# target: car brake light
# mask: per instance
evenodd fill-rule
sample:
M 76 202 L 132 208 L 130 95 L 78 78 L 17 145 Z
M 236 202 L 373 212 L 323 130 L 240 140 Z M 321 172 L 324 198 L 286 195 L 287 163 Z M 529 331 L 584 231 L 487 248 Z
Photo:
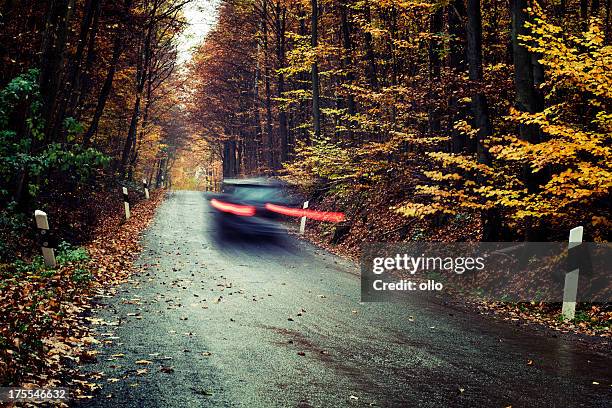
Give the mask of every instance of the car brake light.
M 229 213 L 240 216 L 254 216 L 256 212 L 256 208 L 252 206 L 246 205 L 241 205 L 224 202 L 216 199 L 211 199 L 211 205 L 215 208 L 220 211 Z
M 298 217 L 305 217 L 319 221 L 338 222 L 344 221 L 344 214 L 340 212 L 329 212 L 295 208 L 286 207 L 269 203 L 265 203 L 265 208 L 270 211 L 289 216 Z

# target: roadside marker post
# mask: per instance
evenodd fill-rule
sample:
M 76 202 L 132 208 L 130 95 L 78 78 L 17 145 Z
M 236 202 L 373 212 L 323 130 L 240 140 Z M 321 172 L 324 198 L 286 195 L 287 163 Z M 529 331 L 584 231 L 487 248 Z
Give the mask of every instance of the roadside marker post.
M 300 235 L 303 235 L 305 231 L 306 221 L 307 216 L 302 216 L 301 219 L 300 223 L 300 227 L 299 231 Z M 303 209 L 307 209 L 309 205 L 309 201 L 305 201 L 303 205 Z
M 143 179 L 142 182 L 143 182 L 143 186 L 145 195 L 145 198 L 148 200 L 150 197 L 148 186 L 146 179 Z
M 130 209 L 129 200 L 128 191 L 127 187 L 123 187 L 122 190 L 124 203 L 125 215 L 126 220 L 130 218 L 131 214 L 130 213 Z
M 36 210 L 34 214 L 35 216 L 36 225 L 39 230 L 40 235 L 41 239 L 41 248 L 44 262 L 47 267 L 55 268 L 57 265 L 49 231 L 49 227 L 48 218 L 46 213 L 40 210 Z
M 568 321 L 574 319 L 575 315 L 576 302 L 579 272 L 579 267 L 566 273 L 565 278 L 563 297 L 562 314 L 564 321 Z M 579 226 L 571 230 L 569 236 L 568 250 L 581 245 L 583 238 L 583 227 Z

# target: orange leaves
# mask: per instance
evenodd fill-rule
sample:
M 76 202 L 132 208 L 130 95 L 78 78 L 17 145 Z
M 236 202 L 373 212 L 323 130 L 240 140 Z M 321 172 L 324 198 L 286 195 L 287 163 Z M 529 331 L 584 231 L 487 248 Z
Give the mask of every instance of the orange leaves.
M 123 224 L 120 208 L 112 212 L 112 216 L 103 218 L 96 232 L 97 239 L 88 245 L 90 260 L 64 262 L 57 270 L 42 270 L 35 273 L 0 268 L 0 346 L 0 377 L 16 383 L 25 382 L 35 384 L 40 387 L 57 386 L 59 378 L 66 374 L 65 362 L 85 363 L 95 360 L 96 354 L 87 347 L 98 342 L 91 334 L 83 314 L 89 310 L 93 294 L 99 293 L 99 290 L 125 280 L 130 272 L 131 262 L 139 252 L 138 237 L 152 218 L 156 207 L 163 199 L 165 191 L 157 190 L 152 193 L 151 200 L 141 202 L 133 207 L 132 218 Z M 87 393 L 95 388 L 95 384 L 75 379 L 74 384 L 83 387 Z M 93 273 L 94 280 L 82 280 L 85 269 Z
M 604 226 L 599 221 L 609 219 L 609 210 L 602 203 L 612 187 L 612 131 L 612 112 L 608 111 L 612 97 L 612 47 L 604 45 L 602 31 L 595 21 L 586 33 L 578 36 L 569 34 L 547 22 L 540 9 L 536 9 L 537 19 L 530 26 L 532 34 L 522 39 L 530 50 L 538 53 L 545 68 L 547 81 L 540 88 L 545 92 L 546 108 L 541 112 L 522 112 L 510 106 L 506 119 L 507 129 L 537 128 L 541 135 L 535 140 L 527 140 L 522 133 L 497 135 L 484 142 L 493 158 L 490 165 L 479 163 L 475 154 L 457 154 L 435 151 L 427 154 L 438 167 L 424 172 L 429 181 L 428 185 L 418 187 L 418 192 L 427 198 L 429 205 L 409 203 L 396 209 L 404 215 L 421 217 L 426 214 L 460 208 L 478 210 L 496 207 L 506 212 L 510 224 L 516 221 L 536 222 L 544 218 L 554 223 L 574 223 L 595 217 L 595 225 Z M 456 121 L 453 128 L 468 140 L 474 138 L 476 131 L 465 121 Z

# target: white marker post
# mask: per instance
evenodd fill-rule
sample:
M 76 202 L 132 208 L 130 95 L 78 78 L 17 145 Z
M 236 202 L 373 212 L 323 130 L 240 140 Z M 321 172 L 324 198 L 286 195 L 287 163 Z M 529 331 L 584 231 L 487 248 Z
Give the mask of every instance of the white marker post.
M 41 241 L 41 247 L 42 253 L 44 260 L 45 266 L 53 268 L 57 266 L 57 265 L 54 253 L 54 249 L 50 247 L 51 245 L 49 238 L 49 227 L 47 215 L 46 213 L 40 210 L 36 210 L 34 216 L 35 214 L 36 227 L 40 229 Z
M 146 179 L 143 179 L 142 182 L 143 182 L 143 186 L 145 195 L 145 198 L 148 200 L 150 197 L 148 186 Z
M 301 219 L 300 223 L 300 227 L 299 231 L 300 235 L 303 235 L 305 231 L 306 221 L 307 216 L 302 216 Z M 307 209 L 309 205 L 309 201 L 305 201 L 303 205 L 303 209 Z
M 130 208 L 128 196 L 128 191 L 127 187 L 123 187 L 122 190 L 124 202 L 125 216 L 126 220 L 130 218 L 131 214 L 130 213 Z
M 562 314 L 564 321 L 574 320 L 575 314 L 577 291 L 579 274 L 579 268 L 566 273 L 564 286 L 563 299 Z M 583 226 L 575 227 L 570 231 L 568 249 L 576 247 L 582 243 L 583 237 Z

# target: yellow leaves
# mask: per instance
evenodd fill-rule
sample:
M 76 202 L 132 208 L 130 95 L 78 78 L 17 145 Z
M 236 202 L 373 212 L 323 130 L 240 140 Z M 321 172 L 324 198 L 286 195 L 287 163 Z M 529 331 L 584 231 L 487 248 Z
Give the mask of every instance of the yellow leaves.
M 561 34 L 561 28 L 550 24 L 545 18 L 540 8 L 535 6 L 533 12 L 537 17 L 534 24 L 528 24 L 532 34 L 519 37 L 530 51 L 536 52 L 542 55 L 541 63 L 546 67 L 546 73 L 549 78 L 548 83 L 563 87 L 567 86 L 580 88 L 584 92 L 588 92 L 603 98 L 612 98 L 612 46 L 603 46 L 605 36 L 601 29 L 599 21 L 595 19 L 591 20 L 589 30 L 581 36 L 577 36 L 566 33 Z
M 445 174 L 439 171 L 425 171 L 424 174 L 431 179 L 437 181 L 442 181 L 446 180 L 451 181 L 461 180 L 462 176 L 456 173 Z
M 392 209 L 397 213 L 407 217 L 423 218 L 427 215 L 435 214 L 439 212 L 449 212 L 444 207 L 438 204 L 425 205 L 420 203 L 416 203 L 410 202 L 397 207 Z

